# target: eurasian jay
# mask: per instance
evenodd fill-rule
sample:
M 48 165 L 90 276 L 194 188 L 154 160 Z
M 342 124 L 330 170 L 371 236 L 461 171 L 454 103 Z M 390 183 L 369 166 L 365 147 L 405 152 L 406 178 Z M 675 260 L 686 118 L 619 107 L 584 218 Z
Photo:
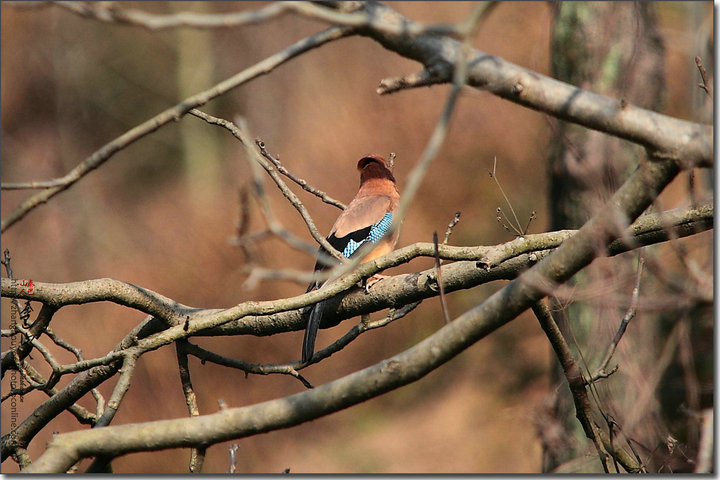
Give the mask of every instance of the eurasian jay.
M 372 260 L 392 251 L 398 239 L 399 228 L 390 236 L 385 236 L 396 213 L 399 201 L 399 194 L 394 177 L 381 155 L 366 155 L 358 161 L 357 168 L 360 172 L 360 186 L 357 194 L 337 219 L 331 229 L 327 241 L 345 257 L 350 258 L 362 245 L 369 242 L 377 245 L 364 257 L 363 262 Z M 317 333 L 323 319 L 323 300 L 312 307 L 304 337 L 302 351 L 302 363 L 306 362 L 312 357 Z M 312 281 L 306 292 L 322 287 L 320 281 Z M 328 268 L 318 260 L 315 267 L 315 272 Z M 320 247 L 319 254 L 329 255 L 324 248 Z

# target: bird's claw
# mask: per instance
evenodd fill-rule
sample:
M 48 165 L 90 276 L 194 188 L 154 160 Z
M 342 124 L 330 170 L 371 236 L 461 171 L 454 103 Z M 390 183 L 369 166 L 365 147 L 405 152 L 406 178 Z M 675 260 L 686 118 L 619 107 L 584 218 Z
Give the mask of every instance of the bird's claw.
M 371 277 L 366 279 L 363 279 L 363 287 L 365 294 L 369 294 L 369 289 L 376 283 L 386 278 L 390 277 L 386 275 L 376 274 Z

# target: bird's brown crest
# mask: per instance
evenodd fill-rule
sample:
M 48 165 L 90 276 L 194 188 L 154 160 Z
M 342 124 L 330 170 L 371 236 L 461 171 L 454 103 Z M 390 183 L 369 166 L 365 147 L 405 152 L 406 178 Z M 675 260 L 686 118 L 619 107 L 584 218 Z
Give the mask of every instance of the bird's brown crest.
M 357 167 L 361 174 L 361 183 L 362 183 L 371 178 L 383 178 L 388 179 L 395 183 L 395 179 L 392 173 L 388 167 L 385 160 L 382 156 L 375 154 L 369 154 L 362 157 L 358 162 Z

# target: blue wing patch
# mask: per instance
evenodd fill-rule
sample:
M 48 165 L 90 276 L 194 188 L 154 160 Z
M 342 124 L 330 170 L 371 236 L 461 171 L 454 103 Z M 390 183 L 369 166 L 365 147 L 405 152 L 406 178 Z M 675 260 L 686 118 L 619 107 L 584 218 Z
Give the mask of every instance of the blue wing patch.
M 385 234 L 388 230 L 392 222 L 392 212 L 388 212 L 383 217 L 383 218 L 372 226 L 366 238 L 358 242 L 352 239 L 351 238 L 341 254 L 347 258 L 348 258 L 359 249 L 358 248 L 368 241 L 372 243 L 377 243 Z

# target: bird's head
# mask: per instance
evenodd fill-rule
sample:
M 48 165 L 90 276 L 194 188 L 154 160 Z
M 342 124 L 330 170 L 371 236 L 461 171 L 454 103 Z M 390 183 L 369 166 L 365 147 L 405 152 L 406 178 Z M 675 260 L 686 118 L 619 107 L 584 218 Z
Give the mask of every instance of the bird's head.
M 386 179 L 395 183 L 395 179 L 386 162 L 382 156 L 375 154 L 369 154 L 364 156 L 358 161 L 357 168 L 361 173 L 361 184 L 370 179 Z

